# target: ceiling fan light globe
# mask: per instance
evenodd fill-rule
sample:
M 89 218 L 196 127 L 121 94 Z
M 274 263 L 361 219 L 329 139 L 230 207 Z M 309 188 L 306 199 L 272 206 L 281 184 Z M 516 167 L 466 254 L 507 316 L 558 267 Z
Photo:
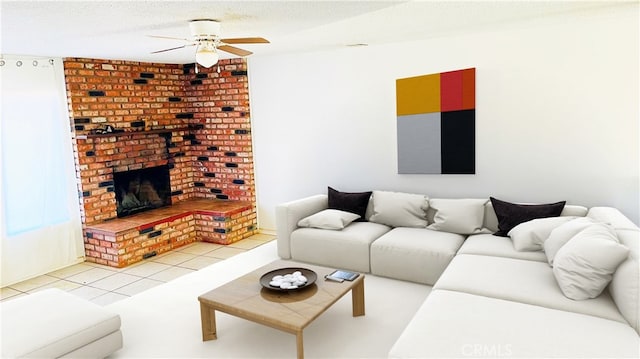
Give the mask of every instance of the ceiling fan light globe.
M 206 68 L 210 68 L 218 62 L 219 58 L 218 53 L 214 50 L 205 49 L 201 49 L 196 52 L 195 60 L 198 64 Z

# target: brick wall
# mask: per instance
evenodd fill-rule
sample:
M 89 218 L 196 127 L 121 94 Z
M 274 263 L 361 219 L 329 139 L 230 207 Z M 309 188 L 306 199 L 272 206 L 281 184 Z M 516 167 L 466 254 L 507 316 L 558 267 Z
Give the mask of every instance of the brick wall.
M 255 197 L 251 135 L 251 126 L 249 118 L 249 98 L 246 62 L 240 58 L 221 63 L 219 75 L 215 66 L 204 74 L 201 68 L 197 75 L 193 66 L 185 66 L 185 71 L 190 79 L 185 89 L 189 110 L 193 115 L 193 121 L 202 127 L 194 135 L 191 149 L 194 156 L 194 190 L 197 198 L 233 199 L 254 202 Z
M 113 172 L 164 165 L 169 165 L 173 204 L 191 198 L 211 198 L 248 201 L 255 204 L 255 194 L 246 60 L 240 59 L 220 60 L 220 74 L 215 66 L 209 69 L 200 68 L 197 75 L 193 65 L 156 64 L 122 61 L 73 58 L 66 58 L 64 64 L 70 114 L 73 128 L 77 172 L 82 203 L 83 221 L 84 225 L 99 223 L 116 217 L 116 203 L 113 182 Z M 124 133 L 110 134 L 95 134 L 108 126 Z

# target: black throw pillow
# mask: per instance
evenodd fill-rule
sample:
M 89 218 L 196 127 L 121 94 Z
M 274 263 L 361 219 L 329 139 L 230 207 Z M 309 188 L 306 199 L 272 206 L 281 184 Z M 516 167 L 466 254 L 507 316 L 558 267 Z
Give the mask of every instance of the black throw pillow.
M 493 235 L 507 237 L 510 230 L 519 224 L 535 219 L 539 218 L 556 217 L 560 215 L 567 201 L 545 204 L 516 204 L 503 201 L 490 197 L 490 199 L 498 220 L 498 231 Z
M 371 191 L 367 192 L 351 193 L 338 191 L 328 186 L 328 208 L 333 209 L 340 210 L 356 214 L 361 217 L 355 221 L 366 221 L 365 216 L 367 207 L 372 193 Z

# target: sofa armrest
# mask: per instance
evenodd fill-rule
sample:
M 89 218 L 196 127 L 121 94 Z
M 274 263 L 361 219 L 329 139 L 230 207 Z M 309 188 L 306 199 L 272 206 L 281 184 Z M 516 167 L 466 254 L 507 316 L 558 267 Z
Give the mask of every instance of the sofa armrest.
M 297 224 L 301 219 L 328 208 L 328 196 L 320 194 L 277 205 L 275 209 L 276 219 L 276 228 L 278 255 L 285 260 L 291 258 L 290 247 L 290 236 L 293 231 L 298 228 Z

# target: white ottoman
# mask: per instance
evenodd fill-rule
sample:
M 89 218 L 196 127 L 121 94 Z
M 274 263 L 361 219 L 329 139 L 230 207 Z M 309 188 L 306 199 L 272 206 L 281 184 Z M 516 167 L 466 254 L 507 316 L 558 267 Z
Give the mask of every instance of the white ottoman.
M 2 328 L 1 335 L 2 341 L 1 354 L 2 358 L 55 358 L 62 357 L 85 358 L 104 358 L 122 347 L 122 335 L 120 329 L 120 315 L 112 313 L 100 306 L 59 289 L 47 289 L 23 297 L 7 300 L 0 303 L 1 315 L 0 319 Z
M 424 228 L 414 228 L 398 227 L 385 234 L 373 242 L 371 246 L 371 273 L 377 275 L 431 285 L 434 284 L 454 257 L 464 241 L 465 236 L 452 233 L 435 231 Z

